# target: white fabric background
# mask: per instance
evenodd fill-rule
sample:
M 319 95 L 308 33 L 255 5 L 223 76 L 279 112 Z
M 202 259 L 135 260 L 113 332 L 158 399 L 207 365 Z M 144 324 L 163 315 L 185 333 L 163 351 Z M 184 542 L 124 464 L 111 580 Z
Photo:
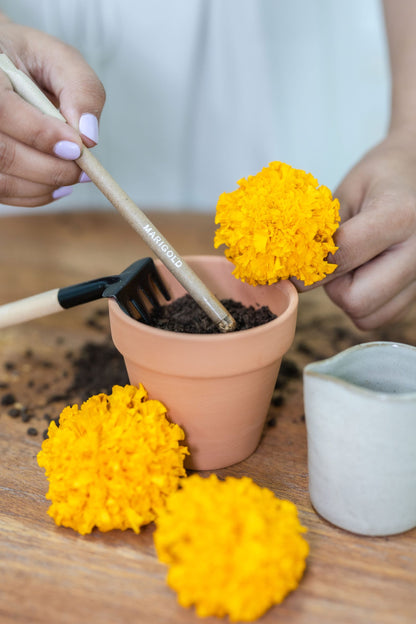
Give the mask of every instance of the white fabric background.
M 214 210 L 220 192 L 234 190 L 238 178 L 253 174 L 273 160 L 280 160 L 313 173 L 321 183 L 334 189 L 345 173 L 385 133 L 389 112 L 389 72 L 382 14 L 378 0 L 70 0 L 2 0 L 1 9 L 16 21 L 47 31 L 79 48 L 107 88 L 107 101 L 101 121 L 98 157 L 130 195 L 143 208 Z M 109 205 L 92 184 L 77 185 L 72 195 L 37 211 L 66 210 L 81 206 L 100 207 Z M 23 210 L 0 205 L 0 213 L 16 213 Z

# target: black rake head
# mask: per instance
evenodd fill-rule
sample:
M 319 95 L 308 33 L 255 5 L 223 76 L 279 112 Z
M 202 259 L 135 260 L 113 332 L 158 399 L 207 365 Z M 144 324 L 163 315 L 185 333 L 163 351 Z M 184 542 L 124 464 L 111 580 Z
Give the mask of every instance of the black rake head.
M 168 302 L 170 299 L 170 295 L 151 257 L 146 257 L 133 263 L 118 276 L 115 282 L 108 285 L 103 292 L 101 296 L 115 299 L 124 312 L 136 320 L 141 320 L 147 324 L 150 322 L 150 309 L 160 307 L 157 290 Z

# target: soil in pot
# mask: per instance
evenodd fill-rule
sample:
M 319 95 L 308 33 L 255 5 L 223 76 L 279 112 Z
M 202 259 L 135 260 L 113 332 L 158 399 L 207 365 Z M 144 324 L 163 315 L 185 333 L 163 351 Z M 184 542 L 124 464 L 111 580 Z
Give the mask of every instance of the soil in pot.
M 220 333 L 215 323 L 211 320 L 188 293 L 172 302 L 153 309 L 150 316 L 150 324 L 157 328 L 170 331 L 195 334 L 207 334 Z M 232 299 L 222 299 L 221 302 L 234 318 L 236 322 L 236 331 L 245 330 L 262 325 L 276 318 L 276 316 L 267 306 L 263 306 L 256 308 L 253 306 L 246 306 Z

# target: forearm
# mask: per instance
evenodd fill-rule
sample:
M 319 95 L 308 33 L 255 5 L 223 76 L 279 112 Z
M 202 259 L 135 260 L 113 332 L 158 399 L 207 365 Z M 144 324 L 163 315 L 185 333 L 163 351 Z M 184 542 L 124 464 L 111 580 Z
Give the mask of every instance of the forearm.
M 392 93 L 391 98 L 391 130 L 403 130 L 416 133 L 416 2 L 412 0 L 383 0 L 387 36 L 389 47 Z

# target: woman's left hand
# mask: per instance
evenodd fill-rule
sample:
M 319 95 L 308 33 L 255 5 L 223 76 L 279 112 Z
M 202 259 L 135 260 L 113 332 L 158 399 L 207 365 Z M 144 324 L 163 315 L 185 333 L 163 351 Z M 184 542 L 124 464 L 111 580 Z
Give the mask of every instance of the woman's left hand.
M 389 133 L 385 140 L 369 152 L 346 176 L 334 194 L 340 200 L 341 212 L 341 224 L 335 236 L 336 243 L 339 248 L 331 260 L 338 265 L 335 272 L 317 285 L 323 285 L 330 299 L 348 315 L 357 327 L 363 330 L 370 330 L 399 320 L 416 300 L 416 137 L 407 132 L 396 132 Z

